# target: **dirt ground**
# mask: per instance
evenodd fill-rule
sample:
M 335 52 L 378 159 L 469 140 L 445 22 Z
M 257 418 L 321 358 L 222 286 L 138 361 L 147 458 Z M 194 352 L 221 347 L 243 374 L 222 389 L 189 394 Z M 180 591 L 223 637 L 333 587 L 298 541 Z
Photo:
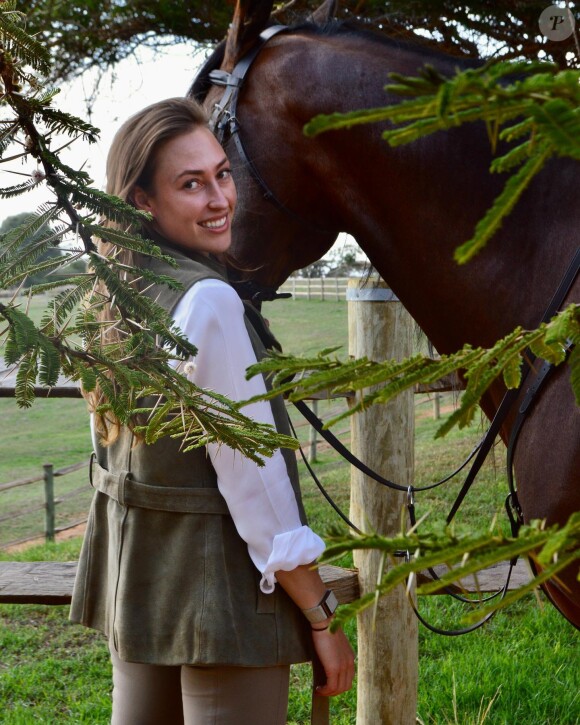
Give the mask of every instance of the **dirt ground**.
M 83 536 L 87 524 L 83 523 L 69 529 L 56 533 L 55 537 L 57 541 L 64 541 L 79 536 Z M 34 539 L 7 547 L 4 551 L 11 552 L 19 552 L 36 545 L 44 543 L 44 536 L 40 536 Z

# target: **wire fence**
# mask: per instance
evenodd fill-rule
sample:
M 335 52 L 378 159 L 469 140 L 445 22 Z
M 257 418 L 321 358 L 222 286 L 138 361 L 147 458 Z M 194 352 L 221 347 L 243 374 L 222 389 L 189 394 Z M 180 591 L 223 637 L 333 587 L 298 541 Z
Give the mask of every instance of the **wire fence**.
M 39 540 L 53 541 L 57 534 L 86 523 L 93 491 L 88 482 L 88 459 L 56 470 L 52 464 L 45 464 L 41 474 L 0 484 L 0 550 Z M 310 463 L 318 462 L 321 456 L 325 467 L 347 466 L 345 462 L 338 458 L 329 446 L 290 404 L 289 411 L 299 440 Z M 327 420 L 337 415 L 345 409 L 347 403 L 344 398 L 311 400 L 309 406 L 323 418 Z M 440 393 L 415 396 L 416 407 L 433 407 L 432 417 L 438 418 L 440 414 Z M 332 430 L 348 448 L 350 441 L 350 422 L 346 420 Z M 452 401 L 447 398 L 448 405 Z
M 0 485 L 0 492 L 2 500 L 0 519 L 0 550 L 43 538 L 47 541 L 54 541 L 56 534 L 86 523 L 92 490 L 87 481 L 87 476 L 83 474 L 83 485 L 78 485 L 79 477 L 70 475 L 88 468 L 88 460 L 55 470 L 52 464 L 44 464 L 42 474 L 12 481 Z M 55 481 L 58 477 L 63 479 L 56 488 Z M 57 508 L 59 523 L 57 527 Z
M 86 523 L 93 491 L 88 482 L 88 459 L 56 470 L 52 464 L 45 464 L 38 474 L 0 484 L 0 550 L 38 541 L 53 541 L 57 534 Z M 294 421 L 297 435 L 311 463 L 317 461 L 317 456 L 326 452 L 330 445 L 318 438 L 315 431 L 290 405 L 289 412 Z M 343 399 L 332 401 L 312 401 L 311 406 L 318 410 L 319 402 L 321 414 L 332 418 L 346 403 Z M 347 423 L 334 432 L 347 442 L 349 429 Z

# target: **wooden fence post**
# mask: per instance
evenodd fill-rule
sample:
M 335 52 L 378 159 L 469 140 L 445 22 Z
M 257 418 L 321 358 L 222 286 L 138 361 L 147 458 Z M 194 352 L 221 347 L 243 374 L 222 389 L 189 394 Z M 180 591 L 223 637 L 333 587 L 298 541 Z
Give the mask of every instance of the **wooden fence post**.
M 47 542 L 54 542 L 55 538 L 55 512 L 54 489 L 53 464 L 43 464 L 44 476 L 45 498 L 45 537 Z
M 309 448 L 308 461 L 311 463 L 316 462 L 317 458 L 317 431 L 313 426 L 309 426 Z M 311 408 L 314 414 L 318 417 L 318 399 L 311 400 Z
M 358 666 L 357 725 L 415 725 L 416 719 L 418 668 L 418 639 L 417 622 L 402 587 L 381 598 L 374 613 L 372 607 L 358 617 Z M 414 447 L 414 416 L 413 391 L 408 391 L 386 405 L 375 405 L 351 418 L 351 445 L 354 454 L 383 476 L 405 486 L 412 484 Z M 393 358 L 401 359 L 412 354 L 412 331 L 411 318 L 401 304 L 384 284 L 376 288 L 353 279 L 349 281 L 347 293 L 349 326 L 349 353 L 357 357 L 365 356 L 377 361 Z M 406 502 L 406 495 L 380 485 L 353 468 L 351 479 L 351 521 L 361 529 L 391 536 L 401 531 L 401 510 Z M 375 551 L 359 551 L 354 554 L 362 594 L 373 591 L 381 571 L 381 555 Z
M 441 416 L 440 410 L 440 406 L 441 394 L 436 391 L 433 396 L 433 415 L 434 419 L 439 420 Z

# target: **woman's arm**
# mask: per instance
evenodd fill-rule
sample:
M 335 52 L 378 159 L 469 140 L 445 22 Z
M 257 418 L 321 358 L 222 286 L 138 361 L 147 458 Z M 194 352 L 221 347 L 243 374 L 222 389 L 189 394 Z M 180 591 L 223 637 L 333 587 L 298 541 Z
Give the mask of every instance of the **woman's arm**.
M 350 689 L 354 676 L 354 654 L 349 642 L 342 630 L 338 629 L 334 634 L 330 632 L 329 627 L 332 616 L 326 620 L 311 624 L 314 645 L 319 658 L 324 668 L 326 676 L 326 684 L 317 688 L 318 694 L 324 696 L 334 696 Z M 290 571 L 276 571 L 276 577 L 278 582 L 301 609 L 309 609 L 318 605 L 326 593 L 326 587 L 317 570 L 310 565 L 302 565 Z
M 225 445 L 209 444 L 208 452 L 218 477 L 218 486 L 225 499 L 239 534 L 246 541 L 251 558 L 263 575 L 261 587 L 265 593 L 273 591 L 276 580 L 275 573 L 278 569 L 289 570 L 317 559 L 324 549 L 324 542 L 308 527 L 302 524 L 296 498 L 282 454 L 278 449 L 262 468 Z M 266 391 L 261 375 L 246 381 L 245 371 L 256 359 L 244 321 L 244 307 L 232 288 L 217 280 L 209 279 L 197 283 L 183 297 L 173 315 L 175 322 L 198 349 L 189 378 L 200 387 L 212 389 L 234 400 L 243 400 Z M 270 404 L 264 401 L 243 408 L 243 412 L 254 420 L 275 426 Z

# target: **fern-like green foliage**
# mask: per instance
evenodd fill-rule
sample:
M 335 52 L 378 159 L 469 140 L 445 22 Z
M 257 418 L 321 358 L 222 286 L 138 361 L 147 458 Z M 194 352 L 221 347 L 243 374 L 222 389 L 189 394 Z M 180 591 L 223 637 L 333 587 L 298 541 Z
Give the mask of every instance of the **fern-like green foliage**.
M 481 397 L 495 380 L 501 379 L 507 388 L 517 388 L 520 384 L 524 359 L 528 349 L 537 356 L 556 364 L 564 362 L 569 349 L 569 362 L 572 369 L 572 381 L 577 401 L 580 406 L 579 372 L 580 358 L 580 305 L 572 303 L 550 321 L 529 332 L 518 328 L 488 349 L 464 346 L 459 352 L 433 359 L 420 354 L 401 361 L 375 362 L 366 358 L 341 360 L 333 354 L 335 349 L 324 350 L 315 357 L 300 357 L 274 352 L 266 359 L 249 368 L 248 377 L 261 373 L 272 379 L 272 390 L 263 397 L 284 393 L 292 400 L 306 399 L 321 393 L 335 394 L 357 392 L 356 402 L 339 415 L 325 422 L 327 428 L 375 403 L 385 403 L 403 391 L 421 383 L 433 383 L 454 373 L 463 373 L 466 385 L 458 407 L 439 428 L 437 436 L 445 435 L 455 424 L 463 427 L 471 422 Z
M 94 188 L 86 172 L 64 164 L 53 148 L 57 133 L 92 144 L 99 131 L 84 120 L 68 115 L 54 106 L 59 90 L 47 87 L 40 76 L 49 71 L 49 54 L 38 40 L 28 35 L 13 0 L 0 3 L 0 160 L 6 159 L 12 148 L 23 149 L 16 154 L 35 160 L 42 174 L 0 190 L 0 196 L 11 199 L 43 183 L 53 198 L 20 227 L 0 239 L 0 287 L 14 290 L 14 298 L 0 303 L 5 365 L 18 367 L 15 394 L 20 407 L 33 404 L 36 386 L 54 387 L 60 375 L 81 383 L 87 392 L 99 387 L 105 394 L 104 407 L 114 412 L 121 422 L 138 421 L 137 431 L 150 443 L 167 434 L 182 440 L 185 449 L 217 440 L 260 462 L 278 446 L 296 447 L 296 442 L 246 418 L 238 407 L 222 396 L 196 388 L 174 366 L 197 352 L 156 304 L 133 290 L 127 275 L 143 276 L 150 283 L 177 285 L 172 279 L 124 265 L 118 258 L 105 259 L 98 254 L 91 238 L 103 237 L 122 250 L 163 257 L 161 251 L 135 234 L 108 229 L 96 221 L 106 218 L 128 228 L 138 228 L 145 215 L 125 203 Z M 522 143 L 493 166 L 498 171 L 517 169 L 512 184 L 489 217 L 496 229 L 511 201 L 551 154 L 578 154 L 577 102 L 578 77 L 557 73 L 551 65 L 506 66 L 495 71 L 492 67 L 448 81 L 429 68 L 419 79 L 397 78 L 395 91 L 410 99 L 392 108 L 368 113 L 367 120 L 390 118 L 403 125 L 388 141 L 396 144 L 433 131 L 480 118 L 486 119 L 492 139 L 499 138 L 501 121 L 512 123 L 500 133 L 508 140 Z M 405 362 L 379 365 L 367 360 L 339 363 L 328 349 L 314 359 L 297 359 L 279 355 L 263 363 L 259 369 L 275 375 L 278 388 L 298 397 L 319 389 L 357 389 L 383 382 L 383 387 L 375 393 L 364 394 L 358 407 L 385 400 L 415 382 L 435 380 L 452 370 L 467 369 L 468 388 L 455 419 L 461 424 L 468 422 L 480 394 L 492 380 L 502 375 L 508 388 L 518 383 L 522 353 L 528 346 L 538 354 L 559 363 L 564 347 L 569 341 L 578 342 L 578 305 L 570 307 L 538 331 L 517 331 L 487 351 L 468 348 L 438 361 L 413 358 Z M 502 558 L 524 550 L 523 540 L 439 538 L 433 545 L 413 533 L 390 544 L 380 537 L 369 536 L 332 543 L 327 556 L 354 548 L 407 548 L 420 552 L 420 564 L 458 560 L 450 556 L 470 552 L 470 571 L 477 562 L 486 566 L 501 549 Z M 529 529 L 529 550 L 542 546 L 545 553 L 561 552 L 557 563 L 546 560 L 546 572 L 552 573 L 572 556 L 571 541 L 578 543 L 577 519 L 560 532 Z M 38 326 L 30 319 L 17 292 L 25 277 L 39 271 L 50 271 L 54 278 L 32 289 L 31 294 L 49 291 L 54 295 Z M 107 302 L 118 312 L 119 342 L 102 344 L 98 309 Z M 580 391 L 580 357 L 577 346 L 570 357 L 573 387 Z M 84 258 L 90 270 L 83 274 L 66 272 L 67 263 Z M 491 230 L 485 221 L 479 239 L 460 255 L 466 259 Z M 514 70 L 528 76 L 523 85 L 504 80 Z M 99 280 L 110 290 L 106 299 L 96 290 Z M 44 259 L 44 253 L 57 247 L 60 255 Z M 292 384 L 284 381 L 289 374 L 297 376 Z M 389 574 L 390 582 L 402 579 L 398 574 Z M 353 115 L 345 125 L 360 122 Z
M 516 539 L 493 529 L 486 534 L 468 534 L 456 535 L 451 528 L 425 534 L 415 531 L 388 538 L 372 532 L 360 534 L 335 532 L 321 558 L 323 562 L 333 561 L 348 552 L 364 549 L 372 549 L 382 553 L 390 562 L 374 591 L 369 592 L 351 604 L 340 607 L 332 625 L 334 629 L 374 604 L 377 596 L 383 595 L 422 572 L 442 564 L 449 568 L 438 580 L 430 580 L 418 584 L 416 591 L 418 595 L 431 594 L 451 585 L 461 586 L 461 580 L 473 575 L 477 579 L 477 573 L 496 564 L 522 556 L 529 556 L 539 567 L 537 575 L 531 577 L 529 583 L 509 592 L 504 599 L 495 599 L 490 603 L 483 603 L 480 596 L 474 596 L 471 604 L 463 619 L 463 624 L 471 624 L 493 612 L 518 600 L 580 558 L 580 511 L 572 514 L 564 526 L 545 527 L 541 522 L 535 521 L 521 529 Z M 409 551 L 409 558 L 402 562 L 395 559 L 395 552 Z
M 332 129 L 349 128 L 355 125 L 389 120 L 397 127 L 383 132 L 383 137 L 393 146 L 405 144 L 436 132 L 476 121 L 485 121 L 493 148 L 499 140 L 519 141 L 519 145 L 492 161 L 491 172 L 512 172 L 503 190 L 474 230 L 474 235 L 455 251 L 458 263 L 465 263 L 481 250 L 498 229 L 535 176 L 552 156 L 564 156 L 580 160 L 580 72 L 576 70 L 559 70 L 555 64 L 536 61 L 504 62 L 489 63 L 479 68 L 457 72 L 453 78 L 446 78 L 429 66 L 425 67 L 417 78 L 391 74 L 392 82 L 385 89 L 403 98 L 402 102 L 381 108 L 317 116 L 305 126 L 305 133 L 310 136 Z
M 0 159 L 32 158 L 40 170 L 36 177 L 0 190 L 0 196 L 10 199 L 44 183 L 54 200 L 43 205 L 22 224 L 0 238 L 0 289 L 15 291 L 13 299 L 0 303 L 0 318 L 5 324 L 0 334 L 4 339 L 4 364 L 17 367 L 15 397 L 19 406 L 28 407 L 34 402 L 36 386 L 54 387 L 60 376 L 81 382 L 87 392 L 99 385 L 106 396 L 106 405 L 122 423 L 140 423 L 137 429 L 149 443 L 166 434 L 181 438 L 185 449 L 214 441 L 226 443 L 259 463 L 281 445 L 295 447 L 297 442 L 247 418 L 227 398 L 197 388 L 173 368 L 176 362 L 188 360 L 197 351 L 174 325 L 166 312 L 146 296 L 140 294 L 128 280 L 141 277 L 150 283 L 180 287 L 173 278 L 123 264 L 119 256 L 104 258 L 98 254 L 92 240 L 97 236 L 123 250 L 174 262 L 157 247 L 134 233 L 109 228 L 101 223 L 105 218 L 127 229 L 136 228 L 149 216 L 120 200 L 92 187 L 92 181 L 86 172 L 63 163 L 55 148 L 57 135 L 92 144 L 98 139 L 98 128 L 53 106 L 59 90 L 45 86 L 40 76 L 49 72 L 49 55 L 44 46 L 25 32 L 22 14 L 16 11 L 12 0 L 0 4 L 0 104 L 4 113 L 0 123 Z M 31 320 L 17 291 L 27 278 L 41 272 L 47 281 L 30 289 L 30 294 L 50 291 L 53 295 L 38 326 Z M 119 342 L 103 344 L 97 310 L 107 303 L 116 311 Z M 67 264 L 82 257 L 87 263 L 87 273 L 68 272 Z M 99 293 L 97 283 L 104 283 L 109 294 Z M 22 150 L 10 156 L 9 149 Z

